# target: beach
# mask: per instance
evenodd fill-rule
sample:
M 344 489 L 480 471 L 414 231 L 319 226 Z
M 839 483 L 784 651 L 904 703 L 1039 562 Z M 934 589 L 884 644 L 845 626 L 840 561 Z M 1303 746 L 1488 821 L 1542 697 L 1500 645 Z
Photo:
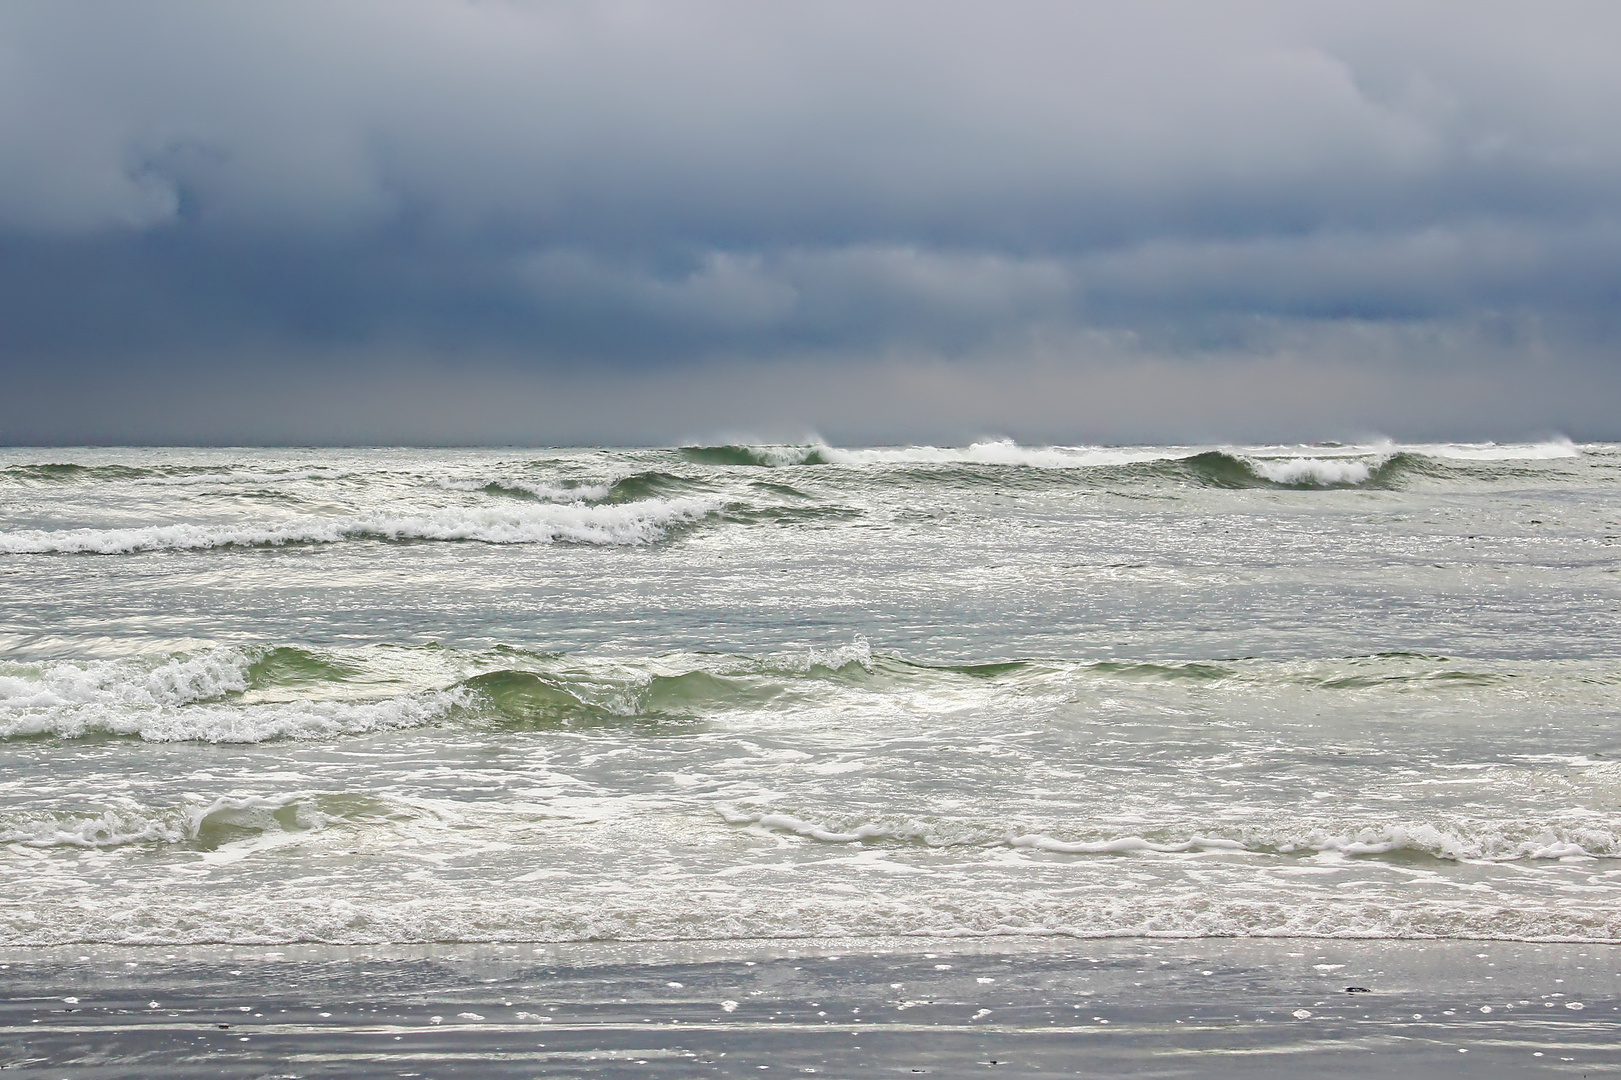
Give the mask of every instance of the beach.
M 764 1072 L 852 1077 L 876 1075 L 1135 1076 L 1382 1075 L 1417 1077 L 1610 1074 L 1621 1068 L 1621 952 L 1611 945 L 1468 942 L 1268 941 L 862 941 L 795 943 L 351 948 L 61 949 L 5 952 L 4 1066 L 9 1074 L 80 1078 L 136 1076 L 742 1076 Z

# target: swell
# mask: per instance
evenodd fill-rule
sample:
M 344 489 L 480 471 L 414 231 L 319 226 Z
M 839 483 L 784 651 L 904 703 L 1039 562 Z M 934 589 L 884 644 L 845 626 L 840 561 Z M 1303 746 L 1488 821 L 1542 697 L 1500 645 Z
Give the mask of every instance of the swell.
M 0 480 L 37 484 L 62 484 L 108 482 L 143 482 L 167 485 L 191 485 L 213 483 L 277 483 L 313 480 L 330 480 L 348 478 L 355 474 L 325 466 L 291 466 L 276 468 L 234 463 L 142 466 L 49 462 L 12 465 L 0 469 Z
M 1137 685 L 1150 694 L 1156 684 L 1198 693 L 1309 692 L 1333 695 L 1473 693 L 1513 685 L 1519 669 L 1463 663 L 1430 656 L 1386 654 L 1315 661 L 994 661 L 979 663 L 929 663 L 874 651 L 860 638 L 849 644 L 762 655 L 680 655 L 645 661 L 582 662 L 568 657 L 505 648 L 469 653 L 432 647 L 377 647 L 341 653 L 296 646 L 222 648 L 134 659 L 0 663 L 0 739 L 134 737 L 152 741 L 259 742 L 275 739 L 324 739 L 435 724 L 582 730 L 625 724 L 658 733 L 673 723 L 696 724 L 726 713 L 745 715 L 787 695 L 807 704 L 833 704 L 841 694 L 969 694 L 977 698 L 1004 692 L 982 684 L 999 684 L 1037 703 L 1070 701 L 1079 688 Z M 1566 677 L 1587 687 L 1597 675 L 1577 670 Z M 1525 692 L 1546 693 L 1548 688 L 1526 683 Z
M 348 541 L 473 541 L 496 545 L 568 543 L 603 546 L 639 546 L 663 541 L 681 529 L 713 516 L 721 507 L 714 499 L 688 497 L 610 504 L 577 505 L 545 503 L 513 508 L 454 508 L 409 515 L 370 514 L 328 518 L 306 517 L 283 523 L 212 525 L 184 523 L 117 529 L 22 530 L 0 533 L 0 554 L 120 554 L 244 547 L 332 544 Z
M 618 479 L 606 488 L 605 501 L 612 503 L 627 503 L 710 491 L 713 487 L 701 481 L 658 470 L 648 470 Z
M 827 464 L 826 448 L 819 445 L 757 445 L 728 444 L 713 446 L 684 446 L 676 451 L 687 461 L 699 464 L 725 466 L 778 467 L 797 465 L 816 465 Z
M 944 848 L 988 849 L 1003 848 L 1050 855 L 1107 856 L 1224 852 L 1237 856 L 1378 858 L 1397 861 L 1486 862 L 1621 858 L 1621 835 L 1607 827 L 1512 821 L 1443 822 L 1395 822 L 1369 825 L 1325 822 L 1276 823 L 1239 829 L 1212 823 L 1202 828 L 1146 828 L 1138 832 L 1055 835 L 1011 825 L 948 823 L 912 818 L 868 820 L 814 816 L 721 804 L 715 812 L 728 824 L 835 845 L 888 843 Z
M 0 470 L 0 477 L 22 481 L 45 482 L 119 481 L 215 474 L 223 476 L 229 473 L 230 466 L 183 466 L 141 467 L 117 465 L 88 465 L 76 463 L 38 463 L 10 466 Z
M 645 733 L 657 733 L 674 724 L 686 730 L 705 711 L 719 705 L 762 704 L 777 695 L 774 687 L 749 687 L 740 682 L 700 670 L 671 675 L 655 675 L 640 684 L 619 685 L 521 669 L 497 669 L 467 679 L 456 685 L 470 694 L 462 710 L 468 717 L 506 729 L 547 730 L 633 727 Z
M 14 814 L 0 817 L 0 842 L 34 848 L 110 849 L 131 846 L 149 846 L 211 852 L 234 843 L 323 831 L 332 826 L 353 826 L 396 819 L 409 812 L 370 795 L 347 793 L 299 793 L 276 795 L 224 795 L 209 801 L 195 800 L 180 806 L 158 809 L 129 805 L 74 811 Z
M 1532 465 L 1580 456 L 1580 450 L 1566 440 L 1524 445 L 1452 445 L 1340 447 L 1290 454 L 1273 449 L 1223 449 L 1197 450 L 1144 447 L 1025 447 L 1008 440 L 986 440 L 963 447 L 902 447 L 840 448 L 822 444 L 685 446 L 675 451 L 686 461 L 706 465 L 775 468 L 806 465 L 873 466 L 928 481 L 1008 484 L 1011 475 L 1026 474 L 1022 482 L 1041 483 L 1040 475 L 1087 474 L 1100 480 L 1119 482 L 1176 480 L 1214 488 L 1395 488 L 1420 476 L 1441 479 L 1523 476 Z
M 511 478 L 490 481 L 479 485 L 475 482 L 452 483 L 448 486 L 499 497 L 526 501 L 560 503 L 599 503 L 624 504 L 712 490 L 712 486 L 700 480 L 657 470 L 645 470 L 605 483 L 587 483 L 568 479 L 555 484 Z
M 1453 470 L 1434 460 L 1415 453 L 1398 452 L 1382 457 L 1332 457 L 1328 456 L 1264 457 L 1243 456 L 1223 451 L 1208 451 L 1147 468 L 1150 472 L 1183 477 L 1203 486 L 1232 489 L 1251 488 L 1304 489 L 1340 488 L 1394 489 L 1413 478 L 1421 476 L 1444 477 Z

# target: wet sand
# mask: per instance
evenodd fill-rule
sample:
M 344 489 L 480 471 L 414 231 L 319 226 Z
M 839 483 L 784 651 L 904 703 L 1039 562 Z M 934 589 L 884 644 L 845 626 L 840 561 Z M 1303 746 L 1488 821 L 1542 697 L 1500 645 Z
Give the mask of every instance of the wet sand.
M 1447 1076 L 1596 1075 L 1621 1072 L 1621 947 L 1610 945 L 1289 940 L 929 941 L 877 941 L 545 946 L 68 948 L 0 950 L 0 1067 L 9 1075 L 49 1077 L 466 1077 L 911 1076 Z

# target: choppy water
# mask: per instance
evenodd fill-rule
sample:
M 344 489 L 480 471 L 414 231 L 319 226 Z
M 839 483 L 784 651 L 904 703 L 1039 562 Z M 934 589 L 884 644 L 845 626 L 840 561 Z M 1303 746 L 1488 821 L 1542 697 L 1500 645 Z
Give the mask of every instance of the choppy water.
M 0 943 L 566 940 L 928 934 L 1428 935 L 1621 939 L 1621 446 L 1538 445 L 1096 449 L 717 447 L 654 450 L 354 451 L 0 450 Z

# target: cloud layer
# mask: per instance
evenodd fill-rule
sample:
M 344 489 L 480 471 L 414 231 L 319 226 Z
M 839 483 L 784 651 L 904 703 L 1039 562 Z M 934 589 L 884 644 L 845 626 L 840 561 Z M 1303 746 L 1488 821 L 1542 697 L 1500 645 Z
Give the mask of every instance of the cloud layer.
M 998 431 L 1071 439 L 1282 432 L 1211 392 L 1206 414 L 1166 409 L 1175 384 L 1229 386 L 1248 372 L 1289 370 L 1308 400 L 1352 379 L 1382 390 L 1313 411 L 1309 425 L 1511 435 L 1554 426 L 1593 436 L 1621 434 L 1592 401 L 1615 390 L 1621 334 L 1621 10 L 1611 5 L 1193 3 L 715 3 L 293 2 L 270 5 L 20 3 L 0 11 L 0 363 L 14 392 L 0 404 L 0 439 L 422 440 L 661 440 L 706 427 L 847 429 L 852 439 Z M 312 428 L 309 409 L 255 390 L 268 366 L 301 386 L 317 372 L 351 410 Z M 1112 380 L 1120 399 L 1065 424 L 1051 396 Z M 398 399 L 394 423 L 358 419 L 381 385 Z M 804 387 L 866 380 L 873 397 L 821 399 Z M 623 403 L 664 386 L 633 422 Z M 1461 404 L 1459 385 L 1503 386 Z

